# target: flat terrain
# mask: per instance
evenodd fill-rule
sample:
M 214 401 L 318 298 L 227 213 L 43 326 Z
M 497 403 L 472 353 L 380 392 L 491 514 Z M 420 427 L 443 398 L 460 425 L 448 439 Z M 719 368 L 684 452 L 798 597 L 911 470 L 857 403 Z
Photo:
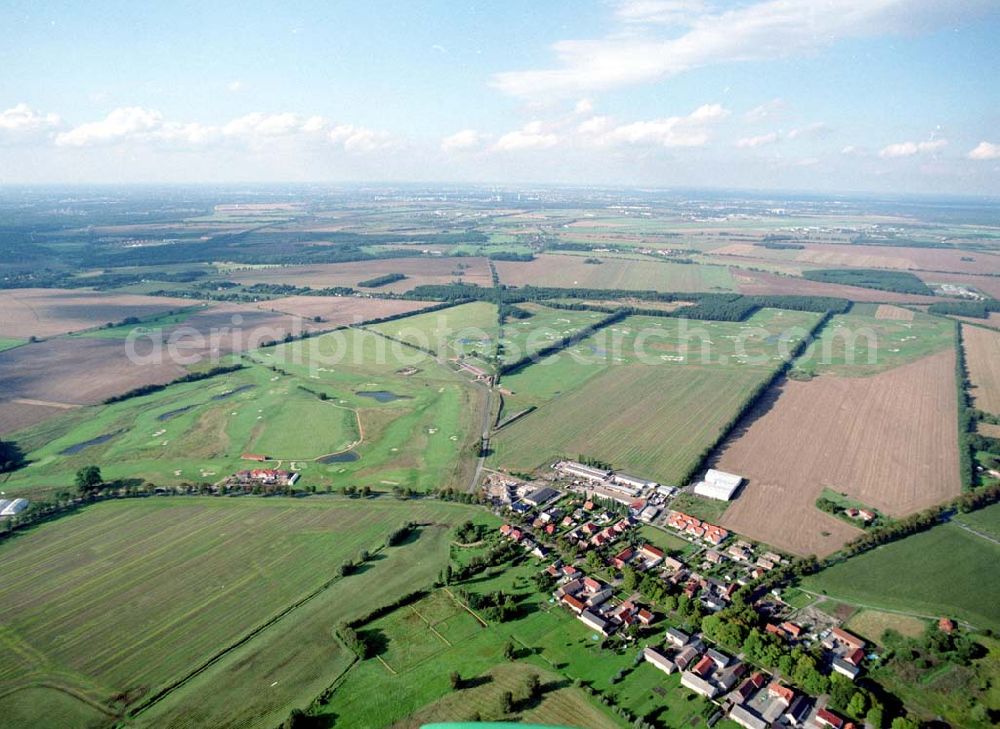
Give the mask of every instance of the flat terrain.
M 782 359 L 781 349 L 789 350 L 818 315 L 765 310 L 743 323 L 699 322 L 692 324 L 675 319 L 632 317 L 598 332 L 573 347 L 501 380 L 513 394 L 505 397 L 505 413 L 512 413 L 532 404 L 539 409 L 502 429 L 492 440 L 492 464 L 527 472 L 553 459 L 583 454 L 664 483 L 677 484 L 714 441 L 755 387 L 768 377 Z
M 607 313 L 591 311 L 576 311 L 550 308 L 539 304 L 518 304 L 518 308 L 533 314 L 529 319 L 516 319 L 510 318 L 503 324 L 503 350 L 501 358 L 504 362 L 515 361 L 525 355 L 530 355 L 551 344 L 605 318 Z
M 10 490 L 69 486 L 77 468 L 93 463 L 100 464 L 106 478 L 137 478 L 157 483 L 214 482 L 250 464 L 240 459 L 243 452 L 259 453 L 300 472 L 303 485 L 402 485 L 421 489 L 467 485 L 468 444 L 475 436 L 482 393 L 461 377 L 423 354 L 418 371 L 408 376 L 397 373 L 405 364 L 377 346 L 389 342 L 373 334 L 349 329 L 253 353 L 259 364 L 208 380 L 171 386 L 163 391 L 110 405 L 56 412 L 60 417 L 18 433 L 18 440 L 32 463 L 10 476 L 6 486 Z
M 13 410 L 0 416 L 0 432 L 12 432 L 49 419 L 57 412 L 44 404 L 64 405 L 93 405 L 107 398 L 141 386 L 166 383 L 186 373 L 189 366 L 223 361 L 229 353 L 245 351 L 273 341 L 329 326 L 285 314 L 260 311 L 252 305 L 227 303 L 194 308 L 189 305 L 179 315 L 154 317 L 150 325 L 127 325 L 90 331 L 81 336 L 57 337 L 0 352 L 0 403 L 16 405 Z
M 991 413 L 1000 414 L 1000 333 L 973 326 L 962 325 L 962 336 L 967 367 L 971 384 L 971 393 L 974 406 L 979 409 Z
M 903 611 L 934 618 L 945 615 L 968 621 L 978 628 L 1000 629 L 1000 617 L 995 608 L 1000 602 L 1000 583 L 982 577 L 990 573 L 1000 556 L 1000 546 L 953 524 L 945 524 L 878 548 L 834 566 L 804 580 L 803 587 L 855 605 Z M 995 525 L 1000 516 L 1000 506 L 992 506 L 978 513 Z
M 323 328 L 359 323 L 375 319 L 417 311 L 435 303 L 394 299 L 382 299 L 361 297 L 309 296 L 291 296 L 272 300 L 256 305 L 259 309 L 289 314 L 307 319 L 320 318 Z
M 180 497 L 173 499 L 146 499 L 96 505 L 0 546 L 5 572 L 1 602 L 0 708 L 25 705 L 20 692 L 47 686 L 116 714 L 169 684 L 335 577 L 337 566 L 363 548 L 376 549 L 389 531 L 408 519 L 442 524 L 424 529 L 410 545 L 390 549 L 364 572 L 340 580 L 248 642 L 239 661 L 224 660 L 183 687 L 183 700 L 173 704 L 169 698 L 139 718 L 149 726 L 178 726 L 198 722 L 274 726 L 286 716 L 290 705 L 308 703 L 350 662 L 331 633 L 336 622 L 363 613 L 431 581 L 447 555 L 447 525 L 478 513 L 470 508 L 449 504 L 315 498 L 308 500 Z M 64 725 L 82 725 L 93 710 L 83 703 L 77 708 L 82 718 Z
M 646 259 L 623 258 L 595 255 L 602 260 L 601 264 L 585 263 L 585 256 L 571 255 L 543 254 L 528 262 L 495 261 L 502 284 L 517 286 L 531 285 L 540 286 L 695 292 L 731 291 L 735 288 L 727 268 L 720 266 L 707 266 L 695 264 L 682 264 Z
M 895 517 L 907 514 L 956 496 L 960 493 L 953 352 L 945 351 L 870 377 L 847 378 L 824 375 L 808 382 L 784 381 L 778 392 L 763 403 L 748 426 L 742 426 L 727 443 L 718 459 L 719 468 L 745 476 L 749 482 L 723 516 L 723 526 L 796 554 L 828 555 L 861 531 L 813 506 L 825 487 L 843 493 Z
M 857 304 L 850 312 L 833 316 L 824 328 L 818 339 L 795 364 L 797 370 L 811 373 L 855 377 L 881 373 L 941 351 L 954 348 L 955 336 L 954 326 L 947 318 L 912 312 L 912 318 L 878 316 L 878 311 L 886 311 L 880 306 L 876 308 L 870 304 Z
M 498 332 L 497 309 L 495 305 L 485 302 L 473 302 L 423 314 L 418 314 L 371 326 L 372 330 L 434 352 L 441 357 L 452 358 L 460 356 L 474 358 L 479 366 L 486 366 L 493 355 Z
M 847 621 L 844 627 L 852 632 L 876 643 L 881 645 L 883 636 L 887 630 L 893 630 L 907 637 L 919 638 L 924 632 L 928 624 L 927 621 L 910 616 L 875 610 L 865 609 L 857 612 Z
M 113 293 L 58 289 L 12 289 L 0 292 L 0 337 L 27 338 L 31 336 L 43 338 L 96 327 L 131 317 L 146 318 L 158 315 L 170 310 L 189 307 L 192 303 L 188 300 Z
M 444 257 L 406 257 L 355 262 L 296 266 L 281 266 L 232 271 L 229 278 L 239 283 L 287 284 L 320 288 L 339 286 L 354 287 L 361 281 L 392 273 L 402 273 L 408 278 L 377 288 L 378 291 L 397 293 L 408 291 L 419 285 L 432 284 L 447 284 L 457 280 L 488 287 L 493 284 L 485 258 L 469 257 L 452 258 Z
M 832 296 L 862 302 L 935 303 L 936 297 L 911 294 L 904 294 L 852 286 L 814 281 L 794 276 L 784 276 L 773 273 L 743 269 L 733 269 L 732 274 L 740 293 L 751 295 L 791 295 Z

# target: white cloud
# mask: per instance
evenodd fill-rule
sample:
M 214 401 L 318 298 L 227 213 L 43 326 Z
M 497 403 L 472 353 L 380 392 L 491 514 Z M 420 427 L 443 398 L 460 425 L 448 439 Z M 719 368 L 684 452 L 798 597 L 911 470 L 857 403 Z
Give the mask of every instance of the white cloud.
M 786 135 L 788 139 L 793 140 L 798 138 L 817 137 L 828 134 L 831 130 L 830 126 L 824 122 L 815 122 L 802 127 L 790 130 Z
M 657 80 L 705 65 L 793 57 L 816 52 L 843 39 L 893 33 L 935 30 L 951 22 L 968 20 L 972 15 L 990 8 L 990 0 L 954 0 L 945 4 L 934 0 L 839 0 L 835 3 L 812 0 L 769 0 L 721 12 L 706 12 L 689 21 L 689 30 L 674 38 L 636 38 L 634 34 L 615 32 L 596 40 L 561 40 L 552 46 L 559 62 L 556 68 L 504 72 L 494 76 L 492 85 L 513 96 L 532 96 L 577 93 Z M 622 5 L 648 24 L 655 14 L 640 12 L 637 2 Z
M 740 148 L 753 148 L 773 144 L 779 140 L 779 136 L 777 132 L 772 132 L 766 134 L 742 138 L 736 142 L 736 146 Z
M 245 88 L 243 82 L 237 79 L 232 81 L 227 84 L 227 90 L 233 93 L 237 93 L 241 91 Z
M 56 127 L 61 123 L 58 115 L 50 113 L 45 115 L 35 111 L 25 103 L 20 103 L 0 113 L 0 133 L 17 134 L 29 134 L 47 130 Z
M 163 118 L 159 112 L 141 107 L 124 107 L 113 110 L 101 121 L 85 123 L 56 136 L 56 144 L 60 146 L 81 147 L 113 143 L 154 130 L 162 124 Z
M 329 130 L 328 137 L 329 141 L 335 145 L 341 146 L 346 152 L 365 153 L 397 146 L 397 142 L 389 133 L 364 127 L 347 124 L 341 124 L 333 127 Z
M 710 137 L 710 126 L 728 116 L 729 112 L 718 104 L 705 104 L 686 116 L 674 116 L 651 120 L 640 121 L 617 125 L 609 117 L 594 117 L 581 124 L 576 130 L 595 145 L 609 145 L 624 144 L 639 145 L 644 144 L 668 147 L 692 147 L 705 145 Z
M 781 115 L 788 107 L 787 103 L 781 98 L 776 98 L 750 109 L 744 114 L 744 118 L 748 121 L 753 122 L 758 122 Z
M 539 121 L 534 121 L 524 125 L 521 129 L 506 133 L 499 138 L 494 147 L 497 151 L 516 151 L 530 149 L 544 149 L 552 147 L 559 143 L 560 139 L 558 135 L 546 129 L 544 124 Z
M 855 145 L 845 145 L 841 150 L 841 154 L 847 156 L 862 156 L 866 153 L 864 149 Z
M 232 120 L 222 127 L 222 132 L 225 136 L 250 138 L 286 136 L 298 131 L 302 131 L 306 121 L 296 114 L 290 112 L 278 113 L 270 113 L 254 112 Z
M 991 143 L 986 141 L 981 141 L 978 145 L 967 153 L 967 158 L 974 160 L 995 160 L 1000 159 L 1000 144 Z
M 928 152 L 933 152 L 941 149 L 948 144 L 947 140 L 939 139 L 939 140 L 916 142 L 904 142 L 892 144 L 885 147 L 879 152 L 879 156 L 886 159 L 908 157 Z
M 688 22 L 705 10 L 704 0 L 620 0 L 615 11 L 616 17 L 623 22 L 637 24 L 647 24 L 676 25 Z
M 587 98 L 583 98 L 578 100 L 574 108 L 574 114 L 583 115 L 591 113 L 593 110 L 593 103 L 591 99 Z
M 202 146 L 216 142 L 221 136 L 220 130 L 216 127 L 203 125 L 199 123 L 164 122 L 160 127 L 149 133 L 148 138 L 153 140 L 184 147 L 193 147 Z
M 478 147 L 487 139 L 487 135 L 481 133 L 473 129 L 464 129 L 442 139 L 441 144 L 441 149 L 445 152 L 453 152 L 467 150 Z

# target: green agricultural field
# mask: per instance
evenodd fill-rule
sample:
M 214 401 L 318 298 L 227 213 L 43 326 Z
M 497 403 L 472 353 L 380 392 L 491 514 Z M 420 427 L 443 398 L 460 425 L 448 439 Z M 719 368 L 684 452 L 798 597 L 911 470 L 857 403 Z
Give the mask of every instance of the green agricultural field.
M 429 585 L 447 559 L 450 525 L 483 514 L 479 509 L 441 502 L 354 501 L 332 496 L 307 499 L 175 497 L 103 503 L 34 529 L 0 547 L 5 586 L 0 598 L 0 713 L 28 711 L 25 700 L 47 687 L 80 698 L 79 705 L 56 709 L 79 717 L 60 726 L 88 725 L 95 706 L 114 716 L 135 709 L 218 653 L 222 659 L 139 714 L 137 724 L 150 726 L 219 725 L 276 726 L 292 706 L 307 704 L 353 661 L 332 635 L 336 622 L 357 617 L 410 591 Z M 357 574 L 334 580 L 339 565 L 363 549 L 378 550 L 388 532 L 409 520 L 431 524 L 402 546 L 386 549 Z M 281 614 L 278 620 L 232 651 L 225 650 Z
M 483 393 L 462 377 L 423 354 L 365 331 L 347 330 L 254 352 L 252 358 L 262 363 L 204 381 L 174 385 L 160 392 L 109 405 L 81 409 L 16 435 L 31 464 L 12 475 L 6 485 L 10 490 L 71 488 L 76 470 L 88 464 L 99 464 L 106 479 L 127 478 L 162 484 L 214 482 L 251 464 L 240 457 L 246 451 L 270 457 L 273 464 L 301 472 L 300 486 L 398 485 L 425 490 L 445 486 L 466 487 L 472 469 L 471 441 L 475 438 Z M 420 358 L 418 371 L 408 375 L 400 374 L 405 362 L 393 354 L 394 346 Z
M 503 362 L 515 361 L 523 356 L 532 354 L 605 318 L 608 314 L 592 311 L 577 311 L 556 309 L 533 303 L 517 304 L 518 308 L 533 314 L 527 319 L 510 318 L 503 324 L 502 353 L 501 358 Z
M 495 305 L 485 302 L 473 302 L 437 311 L 415 315 L 372 326 L 371 330 L 399 339 L 447 358 L 461 356 L 477 359 L 481 365 L 492 361 L 498 329 L 497 312 Z
M 805 579 L 802 584 L 808 590 L 828 595 L 835 599 L 867 607 L 904 611 L 927 617 L 946 615 L 964 620 L 980 628 L 1000 629 L 1000 616 L 995 609 L 1000 603 L 1000 587 L 995 580 L 984 579 L 1000 558 L 1000 546 L 986 538 L 970 533 L 956 524 L 945 524 L 857 556 Z M 1000 504 L 977 512 L 978 523 L 994 530 L 1000 522 Z
M 0 338 L 0 351 L 2 351 L 16 347 L 25 344 L 25 340 L 20 339 L 8 338 Z
M 503 396 L 505 416 L 533 405 L 539 409 L 499 431 L 492 440 L 492 465 L 526 472 L 560 457 L 590 456 L 664 483 L 679 483 L 707 448 L 711 446 L 756 386 L 764 382 L 819 316 L 811 313 L 764 310 L 743 323 L 693 322 L 668 318 L 634 317 L 602 330 L 569 349 L 502 379 L 502 385 L 513 394 Z
M 495 261 L 501 283 L 517 286 L 523 285 L 640 290 L 653 290 L 665 292 L 691 292 L 736 291 L 736 286 L 727 266 L 696 264 L 685 264 L 649 258 L 623 257 L 617 254 L 607 254 L 582 252 L 563 252 L 556 254 L 543 254 L 528 262 Z M 598 264 L 584 262 L 595 257 L 602 261 Z
M 945 318 L 915 312 L 912 321 L 892 319 L 879 319 L 856 306 L 850 313 L 833 316 L 819 338 L 795 364 L 795 370 L 812 374 L 831 374 L 839 376 L 864 376 L 888 370 L 954 346 L 955 336 L 954 323 Z
M 164 327 L 182 323 L 189 319 L 191 315 L 205 307 L 199 306 L 192 306 L 172 312 L 166 312 L 160 315 L 144 319 L 137 323 L 123 324 L 110 327 L 102 327 L 81 332 L 72 336 L 118 339 L 126 339 L 134 332 L 154 328 Z M 162 281 L 159 288 L 163 288 Z

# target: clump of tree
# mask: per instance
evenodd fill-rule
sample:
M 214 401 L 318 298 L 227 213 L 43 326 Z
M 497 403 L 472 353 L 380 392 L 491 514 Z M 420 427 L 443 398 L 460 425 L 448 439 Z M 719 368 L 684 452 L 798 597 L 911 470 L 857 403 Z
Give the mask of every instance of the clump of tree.
M 387 535 L 385 545 L 389 547 L 395 546 L 401 543 L 411 535 L 415 530 L 418 525 L 414 522 L 410 521 L 393 530 Z
M 405 280 L 407 276 L 401 273 L 390 273 L 381 276 L 375 277 L 358 282 L 358 287 L 369 288 L 376 288 L 388 285 L 400 281 Z
M 0 440 L 0 473 L 4 473 L 16 470 L 24 465 L 24 456 L 19 446 L 14 442 Z
M 350 625 L 345 623 L 341 623 L 336 630 L 337 637 L 344 643 L 344 645 L 362 660 L 371 657 L 373 650 L 371 643 L 366 640 L 365 636 Z
M 95 465 L 88 465 L 78 470 L 75 475 L 75 485 L 78 493 L 83 496 L 89 495 L 98 492 L 103 484 L 103 479 L 100 468 Z
M 162 391 L 173 385 L 199 381 L 244 369 L 244 364 L 234 364 L 216 366 L 204 371 L 191 373 L 184 375 L 164 384 L 154 384 L 138 387 L 125 392 L 105 399 L 103 404 L 110 404 Z
M 928 309 L 929 313 L 943 315 L 959 316 L 984 319 L 988 318 L 990 313 L 1000 311 L 1000 301 L 991 300 L 983 301 L 958 301 L 942 302 L 931 304 Z
M 932 290 L 919 278 L 910 272 L 875 269 L 816 269 L 803 271 L 802 276 L 810 280 L 821 282 L 855 286 L 906 294 L 933 295 Z

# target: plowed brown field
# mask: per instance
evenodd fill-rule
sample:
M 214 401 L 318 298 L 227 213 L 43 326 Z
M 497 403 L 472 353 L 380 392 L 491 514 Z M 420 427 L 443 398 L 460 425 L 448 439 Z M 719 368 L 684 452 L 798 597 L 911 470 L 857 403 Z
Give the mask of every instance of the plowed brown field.
M 397 299 L 382 299 L 354 297 L 300 296 L 291 296 L 258 303 L 258 308 L 263 310 L 286 313 L 309 319 L 320 316 L 325 327 L 359 323 L 389 316 L 416 311 L 427 307 L 436 302 L 428 302 Z
M 861 302 L 879 302 L 890 301 L 902 303 L 933 303 L 941 299 L 930 296 L 899 293 L 838 284 L 820 282 L 792 276 L 782 276 L 771 273 L 741 269 L 733 269 L 733 275 L 740 293 L 751 295 L 788 295 L 833 296 Z
M 281 266 L 232 272 L 231 278 L 240 283 L 278 283 L 321 288 L 338 286 L 355 287 L 361 281 L 392 273 L 403 273 L 406 279 L 378 288 L 378 292 L 405 292 L 419 285 L 430 284 L 447 284 L 456 280 L 488 287 L 492 282 L 486 259 L 481 257 L 449 258 L 439 257 L 435 258 L 395 258 L 332 264 L 321 264 L 297 266 Z
M 989 413 L 1000 414 L 1000 333 L 975 326 L 962 325 L 962 334 L 968 371 L 972 386 L 971 392 L 974 406 Z
M 960 494 L 953 350 L 948 350 L 870 377 L 852 378 L 822 376 L 808 382 L 786 381 L 725 446 L 717 462 L 721 469 L 746 476 L 748 484 L 722 517 L 723 526 L 793 553 L 827 555 L 861 532 L 856 528 L 817 509 L 814 503 L 825 487 L 845 493 L 892 516 L 902 516 Z
M 58 289 L 13 289 L 0 292 L 0 336 L 23 338 L 34 336 L 42 338 L 93 328 L 111 322 L 117 322 L 129 317 L 147 318 L 169 311 L 192 306 L 193 301 L 173 298 Z

